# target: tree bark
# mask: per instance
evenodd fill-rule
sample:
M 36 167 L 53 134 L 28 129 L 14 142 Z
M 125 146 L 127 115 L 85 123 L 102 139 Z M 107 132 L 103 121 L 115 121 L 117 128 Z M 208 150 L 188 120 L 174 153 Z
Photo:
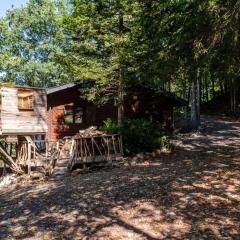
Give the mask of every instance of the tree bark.
M 191 93 L 191 118 L 192 126 L 197 129 L 200 125 L 200 70 L 201 69 L 197 68 L 195 78 L 193 79 Z
M 118 126 L 121 127 L 123 123 L 124 111 L 124 94 L 122 80 L 122 73 L 120 68 L 119 81 L 118 98 Z
M 206 77 L 208 77 L 206 73 L 205 74 L 205 92 L 206 96 L 205 96 L 206 98 L 206 102 L 210 101 L 209 100 L 208 85 L 208 78 Z
M 234 115 L 236 113 L 237 103 L 237 98 L 236 83 L 235 79 L 232 79 L 230 85 L 230 101 L 231 107 L 231 111 Z
M 212 97 L 215 98 L 215 81 L 213 77 L 211 77 L 212 87 Z

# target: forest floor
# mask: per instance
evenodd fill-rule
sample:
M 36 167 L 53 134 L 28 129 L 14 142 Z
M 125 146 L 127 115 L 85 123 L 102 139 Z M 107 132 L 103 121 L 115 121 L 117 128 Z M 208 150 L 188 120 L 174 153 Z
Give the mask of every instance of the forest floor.
M 222 117 L 205 117 L 203 123 L 205 127 L 204 132 L 176 136 L 175 142 L 177 146 L 174 153 L 131 166 L 121 166 L 117 168 L 106 169 L 62 178 L 54 178 L 47 181 L 26 182 L 22 184 L 14 184 L 0 192 L 0 239 L 115 239 L 119 240 L 124 239 L 151 239 L 240 239 L 240 122 Z

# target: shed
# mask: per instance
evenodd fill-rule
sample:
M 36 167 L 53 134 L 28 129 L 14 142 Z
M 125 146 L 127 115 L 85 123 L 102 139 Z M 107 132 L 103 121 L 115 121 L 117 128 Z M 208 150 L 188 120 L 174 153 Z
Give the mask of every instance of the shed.
M 34 88 L 22 86 L 18 86 L 10 84 L 0 84 L 0 134 L 3 135 L 40 135 L 44 135 L 48 132 L 47 115 L 47 97 L 46 90 L 41 88 Z

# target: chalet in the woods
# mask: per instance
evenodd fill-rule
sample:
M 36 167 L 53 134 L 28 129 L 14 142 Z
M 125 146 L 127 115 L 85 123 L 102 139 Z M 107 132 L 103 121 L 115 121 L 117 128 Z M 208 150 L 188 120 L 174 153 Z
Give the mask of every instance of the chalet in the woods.
M 168 128 L 173 128 L 174 120 L 174 107 L 186 106 L 188 104 L 184 100 L 170 93 L 168 93 L 162 90 L 154 90 L 150 88 L 141 86 L 136 86 L 130 88 L 126 90 L 127 93 L 125 99 L 125 115 L 130 118 L 143 118 L 148 120 L 154 123 L 158 123 L 160 126 Z
M 92 126 L 100 126 L 106 118 L 117 119 L 117 108 L 112 102 L 99 107 L 81 98 L 81 85 L 77 83 L 70 83 L 59 87 L 55 87 L 47 89 L 48 109 L 48 138 L 52 139 L 56 139 L 76 134 L 80 130 Z M 155 92 L 149 88 L 132 87 L 131 89 L 127 90 L 125 106 L 125 115 L 130 118 L 145 118 L 155 122 L 159 122 L 162 126 L 171 128 L 173 125 L 173 108 L 177 106 L 181 106 L 185 105 L 185 102 L 173 95 L 167 94 L 163 92 Z
M 4 163 L 16 172 L 22 173 L 26 167 L 30 173 L 33 166 L 41 165 L 48 173 L 52 171 L 58 158 L 59 159 L 61 152 L 58 139 L 68 136 L 76 135 L 81 130 L 91 126 L 100 126 L 106 118 L 117 119 L 117 104 L 110 102 L 102 106 L 98 106 L 82 98 L 82 89 L 80 84 L 76 83 L 70 83 L 62 86 L 45 89 L 27 87 L 4 84 L 0 84 L 0 133 L 3 138 L 0 144 L 0 154 Z M 144 118 L 167 127 L 173 127 L 173 106 L 184 106 L 184 102 L 174 96 L 161 92 L 156 92 L 149 89 L 136 87 L 131 89 L 127 89 L 124 107 L 125 116 L 132 118 Z M 68 165 L 69 169 L 73 169 L 76 164 L 81 164 L 99 162 L 105 161 L 109 162 L 123 155 L 122 139 L 120 135 L 97 135 L 95 136 L 82 136 L 71 138 L 71 148 Z
M 106 118 L 117 119 L 117 106 L 113 103 L 109 103 L 102 106 L 97 106 L 81 97 L 81 85 L 77 83 L 70 83 L 62 86 L 46 89 L 34 88 L 3 84 L 0 86 L 1 96 L 1 104 L 0 131 L 1 135 L 46 135 L 46 139 L 53 140 L 68 136 L 75 135 L 79 130 L 84 129 L 90 126 L 100 126 Z M 177 106 L 183 106 L 185 102 L 173 95 L 167 94 L 163 92 L 156 92 L 147 88 L 137 87 L 133 88 L 127 90 L 125 105 L 125 116 L 132 118 L 145 118 L 151 121 L 159 123 L 166 127 L 172 127 L 173 123 L 173 108 Z

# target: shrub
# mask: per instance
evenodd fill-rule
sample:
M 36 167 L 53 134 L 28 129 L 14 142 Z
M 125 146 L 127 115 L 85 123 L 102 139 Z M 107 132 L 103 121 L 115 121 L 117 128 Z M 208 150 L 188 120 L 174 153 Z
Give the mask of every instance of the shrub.
M 115 134 L 120 133 L 120 130 L 118 126 L 117 122 L 109 118 L 108 118 L 104 121 L 103 122 L 103 126 L 100 128 L 101 130 L 110 134 Z
M 161 148 L 165 148 L 164 147 L 169 150 L 173 150 L 174 148 L 173 142 L 172 144 L 170 140 L 170 134 L 168 133 L 166 133 L 160 137 L 160 144 Z
M 124 152 L 129 155 L 130 154 L 134 154 L 140 152 L 149 152 L 161 147 L 172 148 L 170 141 L 170 132 L 163 130 L 156 126 L 155 126 L 150 122 L 146 120 L 142 119 L 125 119 L 121 128 L 119 128 L 117 122 L 110 119 L 106 119 L 101 129 L 111 134 L 119 133 L 122 135 L 123 139 Z
M 159 139 L 160 134 L 158 129 L 154 128 L 150 122 L 143 119 L 137 119 L 129 120 L 131 119 L 126 119 L 123 124 L 123 126 L 121 129 L 121 133 L 123 137 L 123 143 L 125 152 L 128 154 L 146 151 L 151 151 L 160 146 Z

